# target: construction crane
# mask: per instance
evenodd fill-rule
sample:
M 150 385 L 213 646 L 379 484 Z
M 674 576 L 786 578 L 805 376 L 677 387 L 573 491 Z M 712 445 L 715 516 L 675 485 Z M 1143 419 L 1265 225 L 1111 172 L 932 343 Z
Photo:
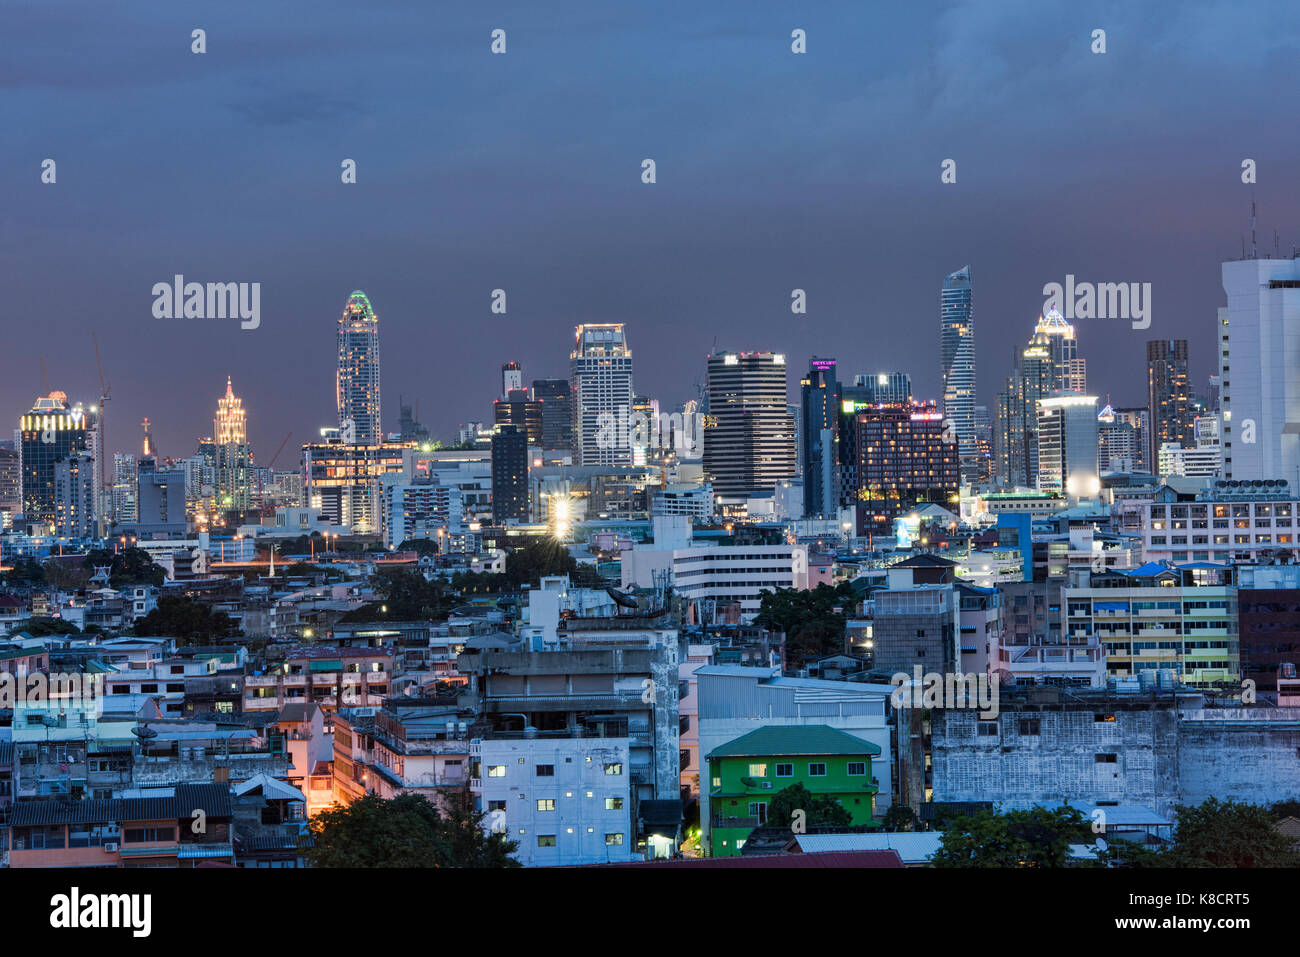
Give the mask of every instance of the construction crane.
M 293 433 L 289 432 L 285 437 L 281 444 L 269 461 L 266 467 L 268 471 L 272 470 L 275 462 L 286 446 Z M 258 475 L 258 497 L 261 504 L 259 514 L 264 518 L 267 511 L 263 497 L 263 489 L 262 474 L 259 470 Z
M 103 499 L 99 504 L 99 533 L 102 538 L 106 534 L 107 524 L 107 503 L 109 492 L 107 461 L 108 455 L 105 430 L 106 406 L 110 398 L 110 387 L 106 384 L 103 373 L 101 357 L 96 335 L 92 330 L 92 337 L 101 389 L 98 411 L 98 421 L 99 443 L 98 453 L 100 460 L 101 492 Z

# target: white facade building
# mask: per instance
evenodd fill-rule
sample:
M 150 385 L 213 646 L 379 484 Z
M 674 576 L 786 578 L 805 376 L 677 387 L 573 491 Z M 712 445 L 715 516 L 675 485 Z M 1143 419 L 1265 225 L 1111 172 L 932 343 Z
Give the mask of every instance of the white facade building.
M 479 809 L 486 813 L 485 828 L 502 832 L 519 845 L 514 857 L 524 866 L 570 866 L 638 860 L 629 771 L 629 743 L 627 738 L 550 737 L 541 731 L 535 738 L 475 739 L 470 742 L 471 789 Z

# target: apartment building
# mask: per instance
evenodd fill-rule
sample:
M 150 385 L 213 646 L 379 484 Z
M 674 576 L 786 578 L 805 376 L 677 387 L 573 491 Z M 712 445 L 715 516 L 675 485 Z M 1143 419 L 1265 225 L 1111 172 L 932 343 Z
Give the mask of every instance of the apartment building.
M 493 734 L 470 741 L 472 768 L 471 788 L 477 807 L 488 815 L 484 825 L 519 843 L 515 857 L 525 866 L 572 866 L 640 860 L 635 823 L 637 800 L 631 773 L 630 740 L 626 737 L 591 737 L 563 731 L 547 732 L 534 730 L 529 737 Z
M 1175 680 L 1193 686 L 1240 682 L 1236 568 L 1203 562 L 1173 566 L 1151 563 L 1130 571 L 1080 572 L 1062 592 L 1066 639 L 1095 639 L 1103 644 L 1108 676 L 1117 678 L 1140 676 L 1145 672 L 1172 672 Z

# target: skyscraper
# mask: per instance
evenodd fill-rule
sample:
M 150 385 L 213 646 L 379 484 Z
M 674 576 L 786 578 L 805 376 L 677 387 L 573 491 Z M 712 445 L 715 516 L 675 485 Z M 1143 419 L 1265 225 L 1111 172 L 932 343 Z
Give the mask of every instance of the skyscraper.
M 338 332 L 337 404 L 340 433 L 345 444 L 362 445 L 378 445 L 382 438 L 380 411 L 380 363 L 378 318 L 364 292 L 358 290 L 351 294 L 339 319 Z
M 1148 406 L 1150 413 L 1150 433 L 1149 462 L 1158 467 L 1160 448 L 1169 443 L 1174 443 L 1181 447 L 1191 447 L 1194 443 L 1194 423 L 1188 367 L 1188 344 L 1186 339 L 1170 340 L 1149 340 L 1146 344 L 1148 375 Z
M 801 382 L 800 428 L 800 447 L 805 517 L 835 515 L 839 505 L 838 481 L 839 451 L 839 419 L 842 400 L 836 373 L 836 360 L 812 357 L 808 374 Z
M 1070 391 L 1059 391 L 1038 401 L 1038 466 L 1037 487 L 1040 491 L 1062 493 L 1075 500 L 1096 497 L 1100 490 L 1098 471 L 1098 425 L 1096 405 L 1097 397 Z
M 766 352 L 745 353 L 721 352 L 708 356 L 708 410 L 703 447 L 703 470 L 711 479 L 716 497 L 735 499 L 773 493 L 778 482 L 792 478 L 795 471 L 795 419 L 788 409 L 785 355 Z
M 494 522 L 499 525 L 509 522 L 527 522 L 529 518 L 528 457 L 528 437 L 523 427 L 505 424 L 491 440 L 492 510 Z
M 974 407 L 976 403 L 975 338 L 973 311 L 971 269 L 968 265 L 944 278 L 941 295 L 941 345 L 943 404 L 944 417 L 951 420 L 952 431 L 956 436 L 964 473 L 970 469 L 975 452 L 974 439 Z
M 73 456 L 94 458 L 97 452 L 97 435 L 94 414 L 86 411 L 80 404 L 70 406 L 66 393 L 56 391 L 38 399 L 30 412 L 20 417 L 19 430 L 23 513 L 25 521 L 54 524 L 56 520 L 56 464 Z M 96 503 L 101 501 L 96 487 L 91 500 Z
M 609 435 L 610 428 L 602 429 L 601 416 L 614 417 L 616 428 L 611 431 L 620 436 L 626 436 L 634 398 L 632 353 L 627 345 L 623 323 L 578 325 L 575 330 L 575 345 L 570 357 L 570 377 L 573 442 L 575 449 L 575 465 L 631 465 L 632 449 L 626 441 L 600 441 L 598 435 Z
M 506 425 L 517 425 L 525 430 L 529 445 L 541 447 L 543 426 L 542 413 L 542 404 L 531 397 L 528 389 L 510 389 L 504 399 L 498 399 L 493 402 L 494 424 L 499 429 Z
M 1224 478 L 1238 480 L 1286 479 L 1300 486 L 1300 369 L 1294 344 L 1300 337 L 1300 258 L 1286 259 L 1247 259 L 1222 264 L 1222 282 L 1228 305 L 1218 310 L 1221 360 L 1220 406 L 1222 411 L 1223 462 Z
M 569 382 L 564 379 L 535 379 L 532 384 L 534 399 L 541 404 L 542 429 L 541 448 L 551 451 L 564 451 L 572 449 L 572 420 Z
M 1034 333 L 1026 347 L 1013 355 L 1013 370 L 1007 381 L 1007 390 L 999 394 L 994 425 L 995 474 L 1002 483 L 1012 486 L 1032 487 L 1036 484 L 1038 472 L 1038 402 L 1056 391 L 1082 392 L 1086 390 L 1086 360 L 1079 357 L 1075 331 L 1058 310 L 1053 309 L 1036 321 Z
M 218 508 L 244 510 L 250 506 L 250 472 L 252 464 L 252 453 L 247 438 L 246 412 L 242 406 L 242 400 L 233 393 L 232 380 L 228 377 L 226 394 L 219 399 L 216 415 L 213 421 L 214 473 Z

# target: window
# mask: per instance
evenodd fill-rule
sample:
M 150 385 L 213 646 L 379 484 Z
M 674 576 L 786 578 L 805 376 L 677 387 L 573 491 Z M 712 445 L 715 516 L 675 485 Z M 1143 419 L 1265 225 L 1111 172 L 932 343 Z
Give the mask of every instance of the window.
M 488 773 L 488 777 L 495 778 L 506 777 L 506 769 L 504 765 L 495 765 L 493 766 L 489 766 Z
M 865 776 L 866 770 L 866 766 L 865 762 L 848 762 L 847 767 L 847 774 L 850 776 Z
M 767 765 L 764 763 L 750 763 L 748 773 L 750 777 L 767 777 Z
M 711 786 L 715 788 L 721 787 L 721 778 L 718 776 L 713 776 L 711 779 Z
M 536 776 L 543 777 L 554 777 L 554 765 L 536 765 Z
M 605 799 L 605 810 L 619 810 L 623 809 L 624 803 L 624 799 L 621 797 L 610 797 Z
M 793 765 L 789 763 L 779 763 L 775 765 L 775 777 L 793 777 Z
M 505 811 L 507 802 L 504 800 L 490 800 L 488 803 L 488 811 Z
M 539 834 L 537 837 L 537 846 L 542 847 L 556 847 L 556 835 L 545 835 Z
M 819 762 L 810 762 L 808 766 L 808 773 L 810 777 L 826 776 L 826 767 L 825 763 Z
M 605 842 L 606 846 L 621 846 L 624 842 L 624 835 L 621 833 L 605 833 Z
M 176 828 L 133 828 L 125 830 L 123 838 L 125 843 L 171 842 L 176 840 Z
M 536 802 L 536 809 L 539 811 L 554 811 L 556 807 L 554 799 L 538 799 Z
M 1018 724 L 1019 734 L 1023 736 L 1038 736 L 1040 733 L 1040 719 L 1021 719 Z
M 757 820 L 760 827 L 766 824 L 766 816 L 767 806 L 766 802 L 751 802 L 748 806 L 748 816 Z
M 1099 764 L 1113 764 L 1117 763 L 1117 754 L 1111 753 L 1100 753 L 1095 755 L 1095 761 Z
M 1094 723 L 1101 723 L 1105 722 L 1109 723 L 1115 721 L 1115 715 L 1112 713 L 1094 713 Z
M 620 763 L 604 763 L 604 773 L 607 775 L 621 775 L 623 772 L 623 765 Z
M 997 722 L 978 722 L 978 726 L 977 730 L 978 736 L 997 736 L 998 732 L 998 726 Z

